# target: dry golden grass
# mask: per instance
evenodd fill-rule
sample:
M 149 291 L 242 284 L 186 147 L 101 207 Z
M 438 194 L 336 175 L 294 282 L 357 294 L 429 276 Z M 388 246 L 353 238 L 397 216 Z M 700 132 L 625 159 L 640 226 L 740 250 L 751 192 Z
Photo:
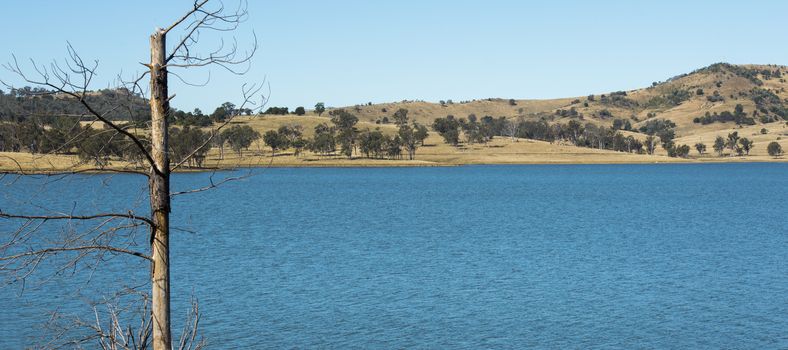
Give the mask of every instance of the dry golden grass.
M 293 156 L 292 150 L 281 152 L 274 157 L 260 139 L 240 156 L 225 148 L 225 158 L 220 159 L 218 149 L 211 149 L 204 166 L 215 168 L 250 166 L 442 166 L 470 164 L 597 163 L 712 162 L 739 162 L 743 161 L 786 162 L 786 157 L 769 157 L 766 150 L 769 142 L 777 141 L 788 152 L 788 127 L 782 122 L 739 127 L 731 123 L 695 124 L 692 120 L 707 113 L 733 111 L 736 104 L 742 104 L 746 112 L 751 115 L 756 106 L 746 95 L 755 85 L 747 79 L 728 73 L 690 74 L 650 88 L 627 91 L 627 98 L 637 102 L 640 107 L 622 108 L 599 103 L 600 93 L 596 94 L 597 99 L 585 106 L 586 97 L 545 100 L 517 100 L 515 105 L 511 105 L 508 99 L 484 99 L 461 103 L 443 104 L 411 101 L 344 107 L 359 117 L 358 130 L 379 130 L 390 135 L 396 133 L 396 126 L 389 124 L 375 124 L 384 117 L 391 119 L 397 109 L 406 108 L 412 121 L 429 125 L 437 118 L 453 115 L 460 119 L 474 113 L 479 119 L 486 115 L 511 118 L 517 116 L 532 118 L 538 113 L 551 119 L 556 109 L 574 108 L 584 116 L 581 121 L 610 127 L 612 120 L 594 117 L 603 109 L 609 110 L 617 118 L 631 118 L 635 128 L 644 124 L 653 112 L 655 119 L 668 119 L 677 124 L 677 143 L 691 146 L 690 159 L 669 158 L 661 148 L 652 156 L 591 149 L 531 140 L 518 140 L 514 142 L 505 138 L 497 138 L 486 145 L 467 145 L 457 148 L 446 145 L 434 131 L 417 153 L 417 160 L 382 160 L 361 158 L 347 159 L 339 156 L 321 157 L 307 152 L 298 157 Z M 11 153 L 0 153 L 0 169 L 8 171 L 20 169 L 40 172 L 89 169 L 91 165 L 81 164 L 75 156 L 47 156 Z M 308 114 L 304 116 L 269 116 L 239 117 L 232 123 L 249 125 L 261 134 L 284 125 L 302 125 L 304 137 L 313 137 L 315 126 L 322 123 L 330 124 L 328 111 L 323 116 Z M 746 157 L 717 157 L 712 148 L 715 136 L 725 136 L 734 131 L 756 142 L 751 155 Z M 675 107 L 642 108 L 653 98 L 667 94 L 678 89 L 693 92 L 691 99 Z M 788 98 L 788 84 L 785 80 L 774 78 L 765 82 L 760 88 L 770 89 L 782 99 Z M 705 98 L 716 90 L 725 97 L 725 101 L 712 103 Z M 707 155 L 699 156 L 693 147 L 698 141 L 707 144 Z M 751 68 L 781 70 L 788 79 L 788 68 L 773 66 L 747 66 Z M 630 132 L 622 132 L 644 141 L 646 135 Z M 117 168 L 130 166 L 121 162 L 115 162 L 110 166 Z M 701 96 L 693 94 L 699 87 L 706 93 Z M 567 118 L 555 118 L 555 122 L 568 122 Z M 761 134 L 762 127 L 770 131 L 766 134 Z
M 609 164 L 719 162 L 783 162 L 788 161 L 785 157 L 776 158 L 765 155 L 765 146 L 760 146 L 760 142 L 756 140 L 756 148 L 750 157 L 718 157 L 711 155 L 697 157 L 695 151 L 690 159 L 670 158 L 661 153 L 653 156 L 584 148 L 533 140 L 517 139 L 513 141 L 508 138 L 497 138 L 485 145 L 478 144 L 466 145 L 456 148 L 444 143 L 438 136 L 433 134 L 426 141 L 426 145 L 418 149 L 415 160 L 399 160 L 369 159 L 354 155 L 354 159 L 338 156 L 320 156 L 306 152 L 297 157 L 293 155 L 292 150 L 278 152 L 273 158 L 269 149 L 257 144 L 239 154 L 226 149 L 224 159 L 220 159 L 218 149 L 212 149 L 203 165 L 207 169 L 245 167 L 385 167 L 412 166 L 449 166 L 479 164 Z M 0 153 L 0 169 L 7 171 L 41 172 L 74 171 L 95 168 L 89 164 L 81 164 L 76 157 L 59 155 L 36 156 L 24 153 Z M 109 168 L 123 168 L 129 165 L 122 162 L 113 162 Z
M 0 152 L 0 171 L 11 172 L 34 173 L 71 172 L 92 171 L 101 171 L 95 165 L 88 163 L 81 162 L 77 156 L 71 155 L 60 155 L 38 154 L 7 152 Z M 133 167 L 129 163 L 121 161 L 112 161 L 107 167 L 111 169 L 129 169 Z

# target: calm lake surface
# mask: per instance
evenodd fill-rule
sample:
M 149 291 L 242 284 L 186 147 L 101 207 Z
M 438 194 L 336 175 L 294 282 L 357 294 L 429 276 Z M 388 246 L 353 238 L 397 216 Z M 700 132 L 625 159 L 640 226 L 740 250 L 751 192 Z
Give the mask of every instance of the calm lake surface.
M 587 165 L 475 166 L 440 168 L 322 169 L 273 169 L 210 192 L 176 198 L 172 225 L 197 232 L 176 231 L 172 239 L 173 319 L 183 319 L 191 295 L 200 300 L 203 333 L 213 348 L 495 348 L 717 348 L 788 349 L 788 164 L 707 164 L 699 165 Z M 45 283 L 30 280 L 21 296 L 19 284 L 0 288 L 0 349 L 12 349 L 34 345 L 49 310 L 85 312 L 87 299 L 96 298 L 102 289 L 145 282 L 146 266 L 129 258 L 117 258 L 98 271 L 88 283 L 58 278 Z M 64 210 L 87 203 L 106 211 L 133 202 L 145 208 L 144 180 L 126 175 L 73 177 L 63 180 L 23 178 L 3 190 L 0 207 L 4 211 L 26 211 L 17 200 L 28 200 Z M 209 174 L 177 174 L 173 187 L 184 189 L 206 185 Z M 4 242 L 10 228 L 8 221 L 0 221 Z M 43 192 L 39 184 L 51 181 Z

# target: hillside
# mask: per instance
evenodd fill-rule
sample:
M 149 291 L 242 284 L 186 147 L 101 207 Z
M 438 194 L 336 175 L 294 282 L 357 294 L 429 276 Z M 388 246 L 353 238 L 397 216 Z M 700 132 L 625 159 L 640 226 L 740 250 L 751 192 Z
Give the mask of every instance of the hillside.
M 468 101 L 441 101 L 437 103 L 408 101 L 331 108 L 319 116 L 311 110 L 300 116 L 267 114 L 236 117 L 230 126 L 247 126 L 261 135 L 284 126 L 298 128 L 307 144 L 315 138 L 315 128 L 322 124 L 333 126 L 331 116 L 346 110 L 359 119 L 354 128 L 360 137 L 379 131 L 391 142 L 399 132 L 394 123 L 394 113 L 400 109 L 407 109 L 410 122 L 431 126 L 436 119 L 451 116 L 460 122 L 460 143 L 452 146 L 432 128 L 413 161 L 401 156 L 367 157 L 356 142 L 351 160 L 339 155 L 339 144 L 329 152 L 298 152 L 289 146 L 271 157 L 271 150 L 261 137 L 239 152 L 226 153 L 215 146 L 205 152 L 204 167 L 225 167 L 267 165 L 290 166 L 388 166 L 532 163 L 640 163 L 710 161 L 719 162 L 742 161 L 786 161 L 786 156 L 772 157 L 767 154 L 767 144 L 778 141 L 783 150 L 788 150 L 788 67 L 771 65 L 733 65 L 720 63 L 659 82 L 642 89 L 549 100 L 529 100 L 496 98 Z M 0 169 L 19 169 L 42 171 L 93 167 L 79 156 L 79 141 L 70 147 L 59 147 L 51 141 L 68 139 L 75 131 L 54 132 L 67 123 L 57 123 L 57 115 L 79 116 L 78 106 L 68 105 L 66 98 L 36 94 L 35 89 L 2 95 L 0 109 Z M 470 141 L 466 127 L 475 119 L 488 122 L 515 123 L 537 130 L 519 129 L 516 137 L 505 136 L 500 126 L 479 141 Z M 179 129 L 189 125 L 206 133 L 219 124 L 211 124 L 224 110 L 226 103 L 211 115 L 186 113 L 173 110 L 173 125 Z M 668 157 L 670 146 L 656 145 L 652 155 L 643 146 L 652 134 L 659 144 L 660 135 L 650 129 L 666 120 L 676 125 L 669 129 L 674 146 L 686 145 L 690 152 L 683 155 Z M 733 149 L 725 149 L 721 157 L 711 149 L 716 137 L 725 137 L 734 132 L 753 143 L 749 155 L 736 155 Z M 119 145 L 117 153 L 106 157 L 105 167 L 134 167 L 124 160 L 124 145 Z M 109 90 L 92 94 L 101 103 L 110 103 L 119 95 Z M 145 99 L 134 97 L 133 104 L 139 115 L 145 115 Z M 572 122 L 579 127 L 581 135 L 570 139 L 566 129 Z M 24 150 L 33 143 L 40 153 L 34 156 Z M 702 154 L 694 150 L 697 143 L 706 144 L 706 152 Z M 45 116 L 46 121 L 39 126 L 29 118 Z
M 734 65 L 719 63 L 657 83 L 649 87 L 635 90 L 601 93 L 585 96 L 546 100 L 532 100 L 496 98 L 456 102 L 433 103 L 420 101 L 408 101 L 340 107 L 350 110 L 362 120 L 373 123 L 386 117 L 390 119 L 393 112 L 400 108 L 408 109 L 411 118 L 421 123 L 430 124 L 435 118 L 453 115 L 459 118 L 474 114 L 480 118 L 484 116 L 505 117 L 545 118 L 551 121 L 563 121 L 574 119 L 609 126 L 614 119 L 627 119 L 637 128 L 652 119 L 668 119 L 677 124 L 677 135 L 684 136 L 715 130 L 730 129 L 732 123 L 713 123 L 705 125 L 693 123 L 693 119 L 711 113 L 733 112 L 737 104 L 741 104 L 748 115 L 758 124 L 765 124 L 761 117 L 771 117 L 773 121 L 788 119 L 788 81 L 788 67 L 772 65 Z M 772 109 L 781 110 L 779 114 Z

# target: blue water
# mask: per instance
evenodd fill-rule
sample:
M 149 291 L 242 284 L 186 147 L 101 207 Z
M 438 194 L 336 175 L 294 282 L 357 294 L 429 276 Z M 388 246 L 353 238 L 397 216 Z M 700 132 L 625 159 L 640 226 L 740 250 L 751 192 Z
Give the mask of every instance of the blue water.
M 475 166 L 443 168 L 326 169 L 271 169 L 214 191 L 179 198 L 174 202 L 173 223 L 184 230 L 175 232 L 172 241 L 173 318 L 181 319 L 192 294 L 200 301 L 203 334 L 213 348 L 496 348 L 685 348 L 788 349 L 788 164 L 706 164 L 702 165 L 599 165 Z M 79 313 L 86 307 L 83 299 L 106 287 L 145 279 L 146 265 L 121 257 L 97 272 L 88 284 L 102 287 L 81 289 L 82 299 L 66 299 L 75 277 L 30 285 L 20 297 L 18 284 L 0 289 L 0 348 L 16 348 L 35 344 L 47 311 L 55 307 Z M 30 192 L 42 179 L 21 179 L 0 198 L 0 210 L 20 209 L 11 198 L 32 198 L 52 206 L 73 207 L 73 196 L 98 208 L 122 208 L 129 200 L 144 209 L 144 182 L 132 176 L 82 176 L 48 184 L 48 191 Z M 209 174 L 178 174 L 173 186 L 183 189 L 206 184 Z M 102 180 L 116 189 L 108 191 Z

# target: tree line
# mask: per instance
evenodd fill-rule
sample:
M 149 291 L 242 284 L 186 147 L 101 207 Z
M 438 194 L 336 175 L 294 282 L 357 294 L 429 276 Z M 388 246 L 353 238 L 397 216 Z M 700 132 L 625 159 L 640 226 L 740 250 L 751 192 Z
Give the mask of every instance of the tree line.
M 353 114 L 343 109 L 334 110 L 328 113 L 331 117 L 331 125 L 322 122 L 314 128 L 314 136 L 310 139 L 303 138 L 303 128 L 298 124 L 281 126 L 278 130 L 267 131 L 263 137 L 264 143 L 271 148 L 273 155 L 278 150 L 293 148 L 296 157 L 305 149 L 322 156 L 339 154 L 350 159 L 355 154 L 361 154 L 368 158 L 383 159 L 403 159 L 403 150 L 411 161 L 415 158 L 417 149 L 422 145 L 429 134 L 426 126 L 413 122 L 409 122 L 407 109 L 402 108 L 396 111 L 392 116 L 398 128 L 396 135 L 387 135 L 378 129 L 361 131 L 357 129 L 358 118 Z

